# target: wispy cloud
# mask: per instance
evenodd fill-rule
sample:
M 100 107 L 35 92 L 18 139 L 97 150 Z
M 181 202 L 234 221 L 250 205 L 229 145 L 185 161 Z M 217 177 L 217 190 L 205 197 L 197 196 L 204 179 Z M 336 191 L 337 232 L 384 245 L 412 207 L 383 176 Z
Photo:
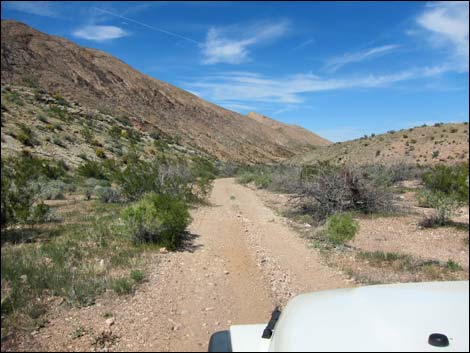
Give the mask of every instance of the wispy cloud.
M 54 7 L 55 3 L 54 1 L 2 1 L 2 7 L 12 10 L 31 14 L 36 15 L 48 17 L 57 17 L 58 13 Z
M 316 41 L 312 38 L 309 39 L 299 44 L 293 48 L 293 50 L 297 50 L 308 46 L 315 42 Z
M 231 101 L 244 104 L 248 102 L 286 104 L 294 105 L 304 102 L 302 94 L 326 91 L 353 89 L 386 87 L 396 83 L 411 80 L 429 78 L 440 75 L 450 70 L 446 65 L 436 67 L 430 67 L 414 68 L 390 74 L 334 78 L 327 78 L 308 73 L 297 74 L 281 77 L 268 77 L 251 72 L 223 72 L 219 74 L 207 76 L 202 79 L 182 83 L 183 88 L 196 89 L 202 97 L 223 104 Z
M 469 66 L 469 3 L 466 1 L 443 1 L 435 3 L 428 3 L 424 12 L 417 17 L 417 23 L 427 31 L 427 39 L 436 47 L 448 48 L 456 70 L 461 71 L 468 71 Z
M 385 45 L 364 50 L 352 53 L 347 53 L 343 55 L 329 59 L 323 69 L 328 72 L 334 72 L 344 66 L 348 64 L 360 62 L 367 60 L 373 59 L 391 52 L 400 46 L 392 43 L 391 45 Z
M 73 32 L 73 35 L 79 38 L 87 39 L 88 40 L 101 42 L 119 38 L 123 37 L 129 34 L 121 28 L 115 26 L 93 25 L 89 25 L 78 29 Z
M 243 29 L 239 26 L 232 26 L 228 28 L 210 28 L 207 34 L 206 41 L 201 46 L 204 64 L 213 64 L 220 63 L 239 64 L 249 59 L 249 48 L 256 44 L 262 44 L 282 36 L 288 31 L 288 21 L 281 21 L 277 23 L 262 23 L 250 26 Z

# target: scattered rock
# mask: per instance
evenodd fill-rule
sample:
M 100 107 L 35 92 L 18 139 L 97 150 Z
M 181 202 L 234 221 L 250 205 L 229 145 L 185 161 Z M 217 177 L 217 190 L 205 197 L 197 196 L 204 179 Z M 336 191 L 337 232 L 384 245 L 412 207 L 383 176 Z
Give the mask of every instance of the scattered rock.
M 168 252 L 168 250 L 164 247 L 163 247 L 159 249 L 159 253 L 162 254 L 167 254 Z
M 113 324 L 114 326 L 115 320 L 112 316 L 111 318 L 107 319 L 105 322 L 108 327 L 112 326 Z

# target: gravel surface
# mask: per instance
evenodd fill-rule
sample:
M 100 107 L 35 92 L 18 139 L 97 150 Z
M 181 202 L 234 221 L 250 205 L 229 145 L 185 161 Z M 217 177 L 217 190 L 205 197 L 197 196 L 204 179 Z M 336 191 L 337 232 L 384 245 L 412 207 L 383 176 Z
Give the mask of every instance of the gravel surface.
M 133 296 L 118 297 L 112 293 L 105 293 L 94 306 L 80 309 L 68 309 L 58 306 L 50 315 L 50 321 L 45 328 L 19 340 L 19 350 L 44 351 L 206 351 L 210 335 L 216 331 L 228 329 L 231 324 L 265 323 L 269 320 L 271 312 L 276 305 L 283 306 L 290 297 L 303 292 L 344 287 L 353 285 L 342 274 L 323 264 L 316 250 L 309 249 L 296 232 L 287 225 L 287 220 L 275 214 L 273 210 L 265 206 L 255 191 L 235 183 L 233 179 L 217 179 L 214 185 L 209 206 L 200 207 L 192 211 L 193 222 L 190 227 L 191 236 L 183 250 L 176 252 L 149 254 L 148 281 L 140 287 Z

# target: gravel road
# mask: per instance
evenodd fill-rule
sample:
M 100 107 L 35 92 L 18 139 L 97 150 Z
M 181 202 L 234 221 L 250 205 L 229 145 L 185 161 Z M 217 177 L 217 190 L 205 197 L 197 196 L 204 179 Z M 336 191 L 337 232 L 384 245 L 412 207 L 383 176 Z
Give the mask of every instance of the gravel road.
M 115 351 L 206 351 L 210 335 L 214 332 L 226 329 L 232 324 L 268 322 L 272 309 L 277 305 L 283 306 L 289 298 L 303 292 L 345 287 L 352 285 L 341 274 L 323 264 L 316 250 L 308 248 L 306 243 L 287 224 L 286 220 L 265 206 L 254 190 L 238 184 L 231 178 L 216 180 L 207 206 L 202 206 L 192 210 L 191 239 L 183 251 L 155 255 L 152 260 L 148 282 L 141 286 L 134 295 L 123 298 L 101 298 L 93 307 L 68 310 L 65 315 L 59 315 L 26 342 L 24 349 L 81 351 L 93 349 Z M 81 326 L 85 333 L 78 338 L 71 334 Z M 102 346 L 92 346 L 100 335 L 104 337 Z

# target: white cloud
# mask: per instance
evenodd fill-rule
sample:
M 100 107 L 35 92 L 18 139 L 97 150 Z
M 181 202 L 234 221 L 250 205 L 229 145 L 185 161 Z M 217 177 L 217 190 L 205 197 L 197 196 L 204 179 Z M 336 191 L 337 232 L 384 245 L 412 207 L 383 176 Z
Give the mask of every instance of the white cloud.
M 297 50 L 305 47 L 310 45 L 315 42 L 315 39 L 311 38 L 307 40 L 294 47 L 293 50 Z
M 386 87 L 401 82 L 419 79 L 425 79 L 435 77 L 451 70 L 450 66 L 442 65 L 443 66 L 414 68 L 407 70 L 390 74 L 349 77 L 331 78 L 320 77 L 311 73 L 304 73 L 280 77 L 268 77 L 251 72 L 230 71 L 204 77 L 203 79 L 182 83 L 183 87 L 197 90 L 201 97 L 218 103 L 224 106 L 230 103 L 242 104 L 265 103 L 294 106 L 303 102 L 303 94 L 326 91 L 353 89 L 361 89 Z
M 209 30 L 205 41 L 201 46 L 203 57 L 203 64 L 209 64 L 223 63 L 238 64 L 249 60 L 249 47 L 257 44 L 261 44 L 280 37 L 284 35 L 288 29 L 288 21 L 281 21 L 278 23 L 266 23 L 253 25 L 243 29 L 239 26 L 233 26 L 229 28 L 218 29 L 213 27 Z
M 105 41 L 120 38 L 128 35 L 128 33 L 119 27 L 114 26 L 92 25 L 88 25 L 73 32 L 74 36 L 85 39 L 95 41 Z
M 394 50 L 400 46 L 393 44 L 391 45 L 387 45 L 376 47 L 361 51 L 353 53 L 347 53 L 341 56 L 329 59 L 323 69 L 329 72 L 334 72 L 347 64 L 360 62 L 381 56 Z
M 456 71 L 468 71 L 469 53 L 469 3 L 466 1 L 442 1 L 444 2 L 431 3 L 427 6 L 425 11 L 417 18 L 417 23 L 429 33 L 427 37 L 432 44 L 437 47 L 447 48 L 450 52 Z
M 58 13 L 53 9 L 54 3 L 53 1 L 3 1 L 1 6 L 7 9 L 41 16 L 52 17 L 57 17 Z

